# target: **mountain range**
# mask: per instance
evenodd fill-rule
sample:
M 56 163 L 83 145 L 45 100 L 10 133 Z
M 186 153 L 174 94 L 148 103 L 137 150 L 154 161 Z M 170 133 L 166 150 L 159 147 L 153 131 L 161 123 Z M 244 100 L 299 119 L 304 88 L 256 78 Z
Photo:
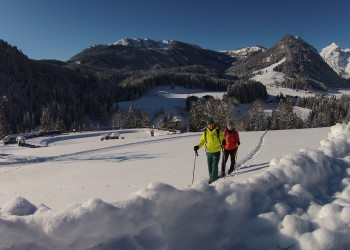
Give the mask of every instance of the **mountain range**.
M 327 90 L 330 87 L 347 87 L 350 83 L 345 79 L 349 79 L 350 66 L 349 61 L 349 50 L 332 49 L 324 50 L 319 54 L 316 49 L 304 41 L 299 37 L 288 35 L 279 40 L 273 47 L 268 49 L 258 46 L 228 51 L 215 51 L 203 49 L 196 45 L 171 40 L 157 41 L 149 39 L 124 39 L 108 45 L 100 45 L 91 47 L 84 50 L 71 58 L 68 62 L 70 65 L 75 64 L 82 65 L 88 68 L 99 68 L 111 70 L 117 73 L 135 71 L 153 71 L 163 69 L 170 69 L 188 66 L 199 65 L 226 78 L 229 76 L 236 78 L 251 78 L 254 72 L 258 71 L 277 63 L 285 58 L 286 59 L 273 70 L 284 73 L 286 80 L 283 85 L 291 88 Z
M 83 50 L 65 62 L 54 60 L 34 60 L 30 59 L 15 47 L 0 39 L 0 94 L 4 97 L 1 102 L 0 123 L 0 132 L 5 123 L 13 133 L 20 131 L 35 129 L 43 123 L 43 117 L 50 117 L 48 124 L 63 124 L 66 130 L 84 128 L 93 121 L 106 122 L 115 110 L 115 103 L 137 98 L 150 89 L 158 85 L 179 85 L 189 88 L 198 88 L 210 90 L 225 90 L 236 83 L 249 82 L 254 75 L 270 66 L 275 65 L 273 70 L 284 74 L 283 86 L 289 88 L 326 90 L 331 87 L 350 87 L 349 70 L 349 51 L 340 49 L 333 45 L 322 51 L 321 56 L 314 48 L 299 37 L 288 35 L 279 40 L 274 46 L 268 49 L 258 46 L 228 51 L 215 51 L 202 48 L 196 45 L 172 40 L 156 41 L 149 39 L 124 39 L 107 45 L 95 45 Z M 250 88 L 255 85 L 249 84 Z

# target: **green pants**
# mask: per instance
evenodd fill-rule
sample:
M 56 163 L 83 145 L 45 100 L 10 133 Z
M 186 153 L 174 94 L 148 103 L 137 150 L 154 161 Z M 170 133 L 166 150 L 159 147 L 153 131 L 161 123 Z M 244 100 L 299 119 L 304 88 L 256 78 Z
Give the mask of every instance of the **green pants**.
M 218 173 L 218 166 L 220 159 L 220 150 L 219 152 L 213 153 L 211 153 L 207 152 L 207 161 L 209 173 L 209 181 L 210 183 L 216 181 L 218 178 L 219 180 Z

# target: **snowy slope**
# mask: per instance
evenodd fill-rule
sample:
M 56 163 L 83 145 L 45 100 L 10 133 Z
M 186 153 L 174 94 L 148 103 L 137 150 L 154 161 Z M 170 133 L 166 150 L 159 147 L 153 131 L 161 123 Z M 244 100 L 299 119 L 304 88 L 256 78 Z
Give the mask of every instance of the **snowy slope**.
M 328 46 L 323 49 L 322 50 L 320 54 L 332 69 L 336 72 L 341 76 L 347 79 L 350 79 L 350 49 L 344 49 L 346 50 L 340 49 L 340 48 L 337 44 L 333 43 L 332 44 Z
M 252 54 L 257 52 L 261 52 L 266 51 L 266 49 L 260 46 L 251 46 L 253 47 L 249 47 L 233 50 L 228 50 L 218 51 L 224 53 L 238 60 L 240 60 L 244 59 L 248 57 Z
M 180 86 L 176 86 L 173 88 L 170 86 L 158 86 L 146 92 L 141 98 L 131 101 L 119 102 L 118 107 L 127 113 L 130 106 L 132 105 L 136 108 L 140 108 L 142 110 L 146 110 L 151 117 L 153 117 L 155 113 L 161 111 L 162 109 L 166 112 L 171 111 L 176 114 L 181 113 L 186 107 L 186 100 L 188 96 L 194 95 L 200 98 L 206 95 L 210 95 L 216 98 L 222 98 L 226 91 L 214 91 L 210 92 L 198 89 L 187 89 Z

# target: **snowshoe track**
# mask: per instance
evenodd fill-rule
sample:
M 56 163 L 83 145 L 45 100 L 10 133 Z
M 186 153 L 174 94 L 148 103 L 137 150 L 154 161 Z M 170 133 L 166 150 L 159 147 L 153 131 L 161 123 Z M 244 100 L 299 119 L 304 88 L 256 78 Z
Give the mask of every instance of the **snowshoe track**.
M 83 151 L 66 154 L 59 155 L 55 156 L 42 157 L 30 158 L 26 157 L 14 159 L 13 161 L 0 162 L 0 167 L 13 166 L 24 165 L 54 161 L 60 161 L 72 159 L 81 156 L 87 156 L 98 153 L 102 152 L 106 152 L 114 150 L 121 148 L 126 148 L 131 147 L 137 145 L 145 145 L 150 144 L 159 143 L 163 141 L 168 141 L 180 139 L 185 136 L 178 136 L 170 137 L 165 138 L 149 140 L 145 141 L 133 142 L 120 145 L 110 146 L 97 149 Z M 186 135 L 186 137 L 194 137 L 199 135 L 194 134 L 192 135 Z
M 237 167 L 236 170 L 240 169 L 241 167 L 249 165 L 249 163 L 253 160 L 255 156 L 259 154 L 263 147 L 265 143 L 265 137 L 268 132 L 269 131 L 265 131 L 263 135 L 260 138 L 258 143 L 255 148 L 251 151 L 249 155 L 244 158 L 237 163 Z
M 265 131 L 261 136 L 258 143 L 257 144 L 253 150 L 245 157 L 241 160 L 236 163 L 236 171 L 231 173 L 230 175 L 227 175 L 228 177 L 236 175 L 238 170 L 242 168 L 245 168 L 253 164 L 250 163 L 254 162 L 254 158 L 258 155 L 259 155 L 265 143 L 265 138 L 268 131 Z

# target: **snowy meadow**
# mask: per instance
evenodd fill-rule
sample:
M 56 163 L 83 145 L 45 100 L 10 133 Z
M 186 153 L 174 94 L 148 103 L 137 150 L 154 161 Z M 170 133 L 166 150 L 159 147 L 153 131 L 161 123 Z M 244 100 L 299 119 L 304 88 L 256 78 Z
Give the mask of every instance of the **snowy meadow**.
M 63 135 L 31 139 L 26 142 L 41 147 L 29 148 L 12 145 L 1 146 L 0 189 L 0 249 L 7 249 L 307 249 L 346 249 L 350 247 L 349 235 L 350 211 L 350 125 L 339 124 L 330 128 L 258 132 L 241 132 L 241 144 L 239 151 L 237 172 L 210 185 L 207 184 L 207 170 L 204 150 L 200 150 L 196 159 L 194 184 L 191 186 L 194 163 L 193 147 L 199 140 L 201 133 L 167 134 L 159 130 L 153 138 L 148 130 L 124 130 L 118 131 L 124 139 L 103 141 L 99 140 L 101 132 Z
M 136 129 L 96 132 L 74 133 L 26 139 L 27 147 L 19 147 L 14 144 L 0 145 L 0 249 L 251 249 L 350 249 L 350 125 L 338 124 L 330 128 L 249 132 L 240 132 L 241 144 L 238 151 L 237 172 L 208 185 L 208 174 L 204 146 L 199 152 L 199 156 L 195 157 L 193 147 L 200 140 L 201 133 L 172 134 L 168 132 L 156 130 L 153 137 L 149 129 Z M 168 87 L 158 87 L 132 103 L 120 103 L 119 107 L 126 111 L 131 104 L 148 110 L 149 114 L 157 113 L 160 103 L 165 110 L 173 109 L 174 114 L 183 112 L 187 96 L 194 94 L 200 97 L 209 94 L 219 98 L 223 92 L 210 93 L 198 90 L 191 91 L 178 87 L 173 90 Z M 285 89 L 268 85 L 270 95 L 277 95 Z M 120 139 L 101 140 L 102 135 L 116 133 Z M 260 77 L 268 78 L 271 71 L 267 70 Z M 243 111 L 248 108 L 243 105 L 239 108 Z

